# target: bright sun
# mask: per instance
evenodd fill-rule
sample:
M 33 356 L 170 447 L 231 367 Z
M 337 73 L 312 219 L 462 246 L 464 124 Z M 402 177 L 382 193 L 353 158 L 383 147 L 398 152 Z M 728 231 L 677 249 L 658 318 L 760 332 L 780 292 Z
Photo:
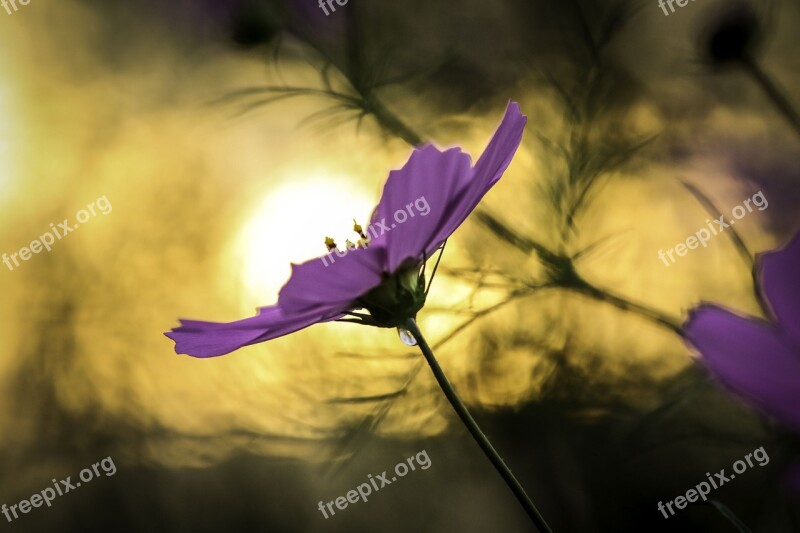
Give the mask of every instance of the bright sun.
M 268 305 L 275 301 L 279 290 L 289 277 L 291 261 L 298 263 L 325 254 L 324 238 L 331 235 L 342 248 L 346 239 L 358 240 L 352 229 L 354 217 L 364 227 L 376 200 L 350 179 L 334 176 L 317 175 L 311 178 L 295 179 L 276 188 L 267 194 L 240 232 L 234 249 L 241 268 L 242 306 L 251 312 L 253 307 Z

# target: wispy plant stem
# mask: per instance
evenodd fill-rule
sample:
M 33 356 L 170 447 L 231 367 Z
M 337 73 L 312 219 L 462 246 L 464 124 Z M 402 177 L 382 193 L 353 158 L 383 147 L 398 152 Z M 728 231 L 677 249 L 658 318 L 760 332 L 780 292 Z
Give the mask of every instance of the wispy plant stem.
M 755 59 L 747 55 L 741 60 L 745 70 L 757 83 L 760 87 L 764 91 L 780 113 L 785 117 L 798 135 L 800 135 L 800 115 L 799 115 L 783 92 L 778 86 L 761 67 Z
M 416 323 L 414 319 L 408 318 L 403 326 L 414 336 L 438 383 L 451 405 L 472 436 L 511 490 L 539 531 L 545 533 L 553 533 L 520 484 L 473 418 L 444 373 Z
M 477 217 L 489 230 L 502 239 L 527 254 L 536 253 L 548 272 L 550 279 L 549 283 L 551 287 L 557 287 L 575 292 L 612 305 L 622 310 L 634 313 L 665 327 L 679 335 L 683 334 L 679 322 L 672 318 L 652 308 L 629 300 L 600 288 L 585 280 L 577 271 L 572 258 L 552 251 L 543 245 L 511 229 L 488 212 L 478 210 Z
M 588 283 L 584 283 L 576 287 L 565 287 L 568 288 L 597 300 L 610 304 L 619 309 L 637 314 L 657 324 L 670 330 L 680 336 L 684 336 L 684 331 L 678 322 L 658 311 L 646 306 L 628 300 L 600 289 Z
M 423 139 L 399 118 L 386 107 L 375 95 L 371 92 L 362 96 L 366 110 L 373 114 L 380 125 L 388 131 L 392 132 L 413 147 L 419 147 L 424 143 Z

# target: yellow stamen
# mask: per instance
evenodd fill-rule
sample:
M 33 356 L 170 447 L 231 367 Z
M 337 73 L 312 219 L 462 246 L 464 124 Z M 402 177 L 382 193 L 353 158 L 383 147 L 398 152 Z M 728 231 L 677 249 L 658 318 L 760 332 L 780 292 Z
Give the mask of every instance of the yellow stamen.
M 362 226 L 357 223 L 355 219 L 353 219 L 354 224 L 353 229 L 353 231 L 357 233 L 361 238 L 361 239 L 366 240 L 367 236 L 364 234 Z
M 345 244 L 346 249 L 349 250 L 357 248 L 367 248 L 369 244 L 370 240 L 364 232 L 363 227 L 353 219 L 353 231 L 359 235 L 360 239 L 355 243 L 354 243 L 348 239 Z M 337 245 L 333 238 L 326 236 L 324 241 L 329 253 L 337 250 Z

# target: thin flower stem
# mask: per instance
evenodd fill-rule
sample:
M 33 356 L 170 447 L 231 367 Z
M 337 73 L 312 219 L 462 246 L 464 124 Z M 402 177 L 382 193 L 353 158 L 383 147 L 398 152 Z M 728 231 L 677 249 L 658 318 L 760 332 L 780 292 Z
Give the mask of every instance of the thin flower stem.
M 521 485 L 482 431 L 461 400 L 439 365 L 434 355 L 413 318 L 408 318 L 403 326 L 414 336 L 438 383 L 447 398 L 459 417 L 475 440 L 514 494 L 539 531 L 545 533 L 553 533 L 526 493 Z
M 441 260 L 447 241 L 445 240 L 440 249 L 439 255 L 434 266 L 431 276 L 424 294 L 425 294 L 426 298 L 431 287 Z

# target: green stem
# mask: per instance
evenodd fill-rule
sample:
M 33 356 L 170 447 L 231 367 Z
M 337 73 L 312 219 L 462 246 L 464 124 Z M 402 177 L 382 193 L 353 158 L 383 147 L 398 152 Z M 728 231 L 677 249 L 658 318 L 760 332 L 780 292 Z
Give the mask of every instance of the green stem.
M 553 533 L 518 481 L 472 417 L 444 373 L 413 318 L 408 318 L 403 326 L 413 334 L 439 385 L 452 406 L 465 426 L 511 490 L 539 531 L 545 533 Z

